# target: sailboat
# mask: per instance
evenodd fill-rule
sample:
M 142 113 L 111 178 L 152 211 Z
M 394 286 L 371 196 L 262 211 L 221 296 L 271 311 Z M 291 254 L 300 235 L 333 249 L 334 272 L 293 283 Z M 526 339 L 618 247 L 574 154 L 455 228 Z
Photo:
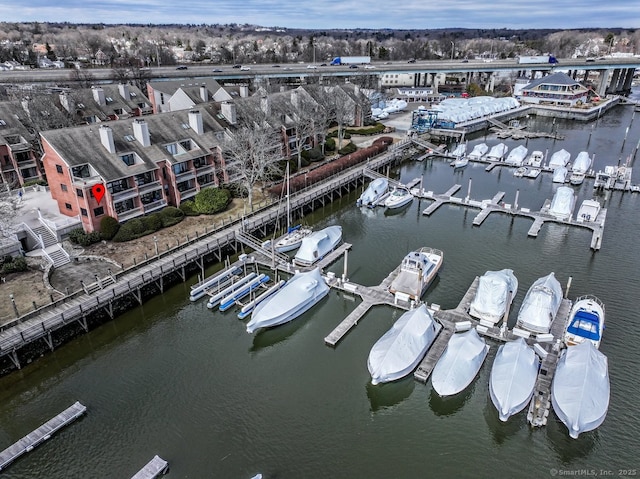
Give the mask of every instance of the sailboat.
M 295 250 L 301 245 L 303 238 L 312 233 L 312 229 L 307 227 L 302 227 L 302 225 L 291 226 L 289 178 L 289 165 L 287 162 L 286 171 L 286 181 L 287 221 L 287 232 L 277 240 L 274 246 L 275 251 L 282 253 Z

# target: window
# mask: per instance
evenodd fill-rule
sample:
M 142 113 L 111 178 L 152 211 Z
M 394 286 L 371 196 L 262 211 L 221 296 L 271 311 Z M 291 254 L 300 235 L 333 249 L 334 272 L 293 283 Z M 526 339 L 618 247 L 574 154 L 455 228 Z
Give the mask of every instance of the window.
M 94 216 L 100 216 L 104 214 L 104 209 L 103 207 L 99 207 L 94 209 Z
M 135 137 L 132 135 L 125 135 L 124 138 L 126 141 L 131 142 L 135 141 Z
M 4 120 L 0 119 L 0 126 L 6 126 L 6 122 Z
M 67 192 L 68 190 L 67 185 L 63 184 L 59 185 L 61 186 L 61 190 L 64 192 Z
M 168 152 L 172 155 L 177 155 L 178 151 L 177 149 L 177 145 L 174 143 L 175 144 L 170 144 L 165 147 Z
M 86 209 L 85 208 L 81 208 L 80 211 L 82 216 L 88 217 L 88 213 Z
M 76 193 L 78 197 L 84 197 L 83 191 L 80 189 L 76 189 Z
M 120 159 L 128 166 L 131 166 L 135 164 L 135 157 L 133 153 L 128 153 L 130 154 L 121 155 Z
M 63 173 L 63 169 L 61 165 L 56 165 L 56 169 L 57 173 L 61 174 Z
M 65 208 L 68 210 L 72 210 L 72 205 L 68 203 L 65 203 Z

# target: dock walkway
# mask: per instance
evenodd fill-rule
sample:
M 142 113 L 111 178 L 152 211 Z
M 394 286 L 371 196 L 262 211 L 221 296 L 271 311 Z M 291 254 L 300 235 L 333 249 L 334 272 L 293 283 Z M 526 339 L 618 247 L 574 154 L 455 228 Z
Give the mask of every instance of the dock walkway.
M 85 413 L 87 408 L 79 402 L 77 402 L 32 432 L 28 434 L 0 453 L 0 471 L 20 456 L 32 450 L 37 446 L 47 440 L 55 433 L 65 426 L 73 422 Z
M 134 475 L 131 479 L 154 479 L 161 475 L 166 473 L 168 469 L 168 463 L 157 455 L 155 455 L 152 460 L 147 463 L 143 468 Z

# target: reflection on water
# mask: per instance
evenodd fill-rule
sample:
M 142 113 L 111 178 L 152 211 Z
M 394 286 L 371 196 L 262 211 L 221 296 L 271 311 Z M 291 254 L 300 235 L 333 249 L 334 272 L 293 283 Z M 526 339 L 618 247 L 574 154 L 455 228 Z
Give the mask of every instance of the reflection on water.
M 522 411 L 512 416 L 505 422 L 500 420 L 498 412 L 487 392 L 487 401 L 483 411 L 485 420 L 494 441 L 497 445 L 501 445 L 508 439 L 516 434 L 520 430 L 528 428 L 527 413 L 528 406 Z
M 434 413 L 439 416 L 451 416 L 458 412 L 465 404 L 472 395 L 475 388 L 475 379 L 464 391 L 452 396 L 440 397 L 432 386 L 429 399 L 429 406 Z
M 282 325 L 268 328 L 263 328 L 257 331 L 254 335 L 252 345 L 250 349 L 251 352 L 256 352 L 282 342 L 292 336 L 297 331 L 303 327 L 308 318 L 306 314 L 303 315 Z
M 413 377 L 413 372 L 406 377 L 396 381 L 387 383 L 382 383 L 374 386 L 370 381 L 367 382 L 366 389 L 370 404 L 370 408 L 372 412 L 393 407 L 409 397 L 413 391 L 415 386 L 415 381 Z
M 581 464 L 581 461 L 576 462 L 576 460 L 583 460 L 588 457 L 594 448 L 599 442 L 599 436 L 598 429 L 580 434 L 577 439 L 573 439 L 569 435 L 566 427 L 555 414 L 551 410 L 546 427 L 546 434 L 553 449 L 562 463 L 567 466 L 573 464 Z

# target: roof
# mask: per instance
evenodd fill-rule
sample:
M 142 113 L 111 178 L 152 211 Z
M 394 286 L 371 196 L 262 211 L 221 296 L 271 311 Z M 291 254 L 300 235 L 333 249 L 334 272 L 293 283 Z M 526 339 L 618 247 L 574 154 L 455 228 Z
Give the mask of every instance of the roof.
M 540 85 L 564 85 L 568 86 L 577 85 L 582 86 L 580 83 L 570 77 L 566 74 L 562 72 L 558 72 L 532 81 L 523 88 L 527 90 L 533 89 Z
M 46 131 L 41 133 L 42 137 L 70 167 L 79 166 L 89 163 L 107 182 L 158 169 L 157 162 L 164 160 L 171 162 L 176 161 L 166 149 L 166 145 L 190 138 L 198 147 L 191 156 L 182 155 L 180 161 L 209 154 L 211 150 L 221 144 L 223 129 L 210 114 L 203 110 L 198 110 L 202 116 L 204 134 L 200 135 L 189 127 L 185 128 L 189 123 L 189 110 L 178 111 L 148 116 L 143 118 L 112 121 L 105 125 L 111 128 L 116 152 L 111 154 L 102 144 L 99 125 L 91 125 Z M 145 148 L 136 140 L 129 141 L 133 136 L 133 121 L 145 121 L 148 126 L 151 145 Z M 119 158 L 127 153 L 134 153 L 143 161 L 139 164 L 128 166 Z
M 12 143 L 6 138 L 15 135 L 20 135 L 27 141 L 32 141 L 35 137 L 21 122 L 18 118 L 18 115 L 24 112 L 18 102 L 8 101 L 0 102 L 0 145 L 4 145 Z

